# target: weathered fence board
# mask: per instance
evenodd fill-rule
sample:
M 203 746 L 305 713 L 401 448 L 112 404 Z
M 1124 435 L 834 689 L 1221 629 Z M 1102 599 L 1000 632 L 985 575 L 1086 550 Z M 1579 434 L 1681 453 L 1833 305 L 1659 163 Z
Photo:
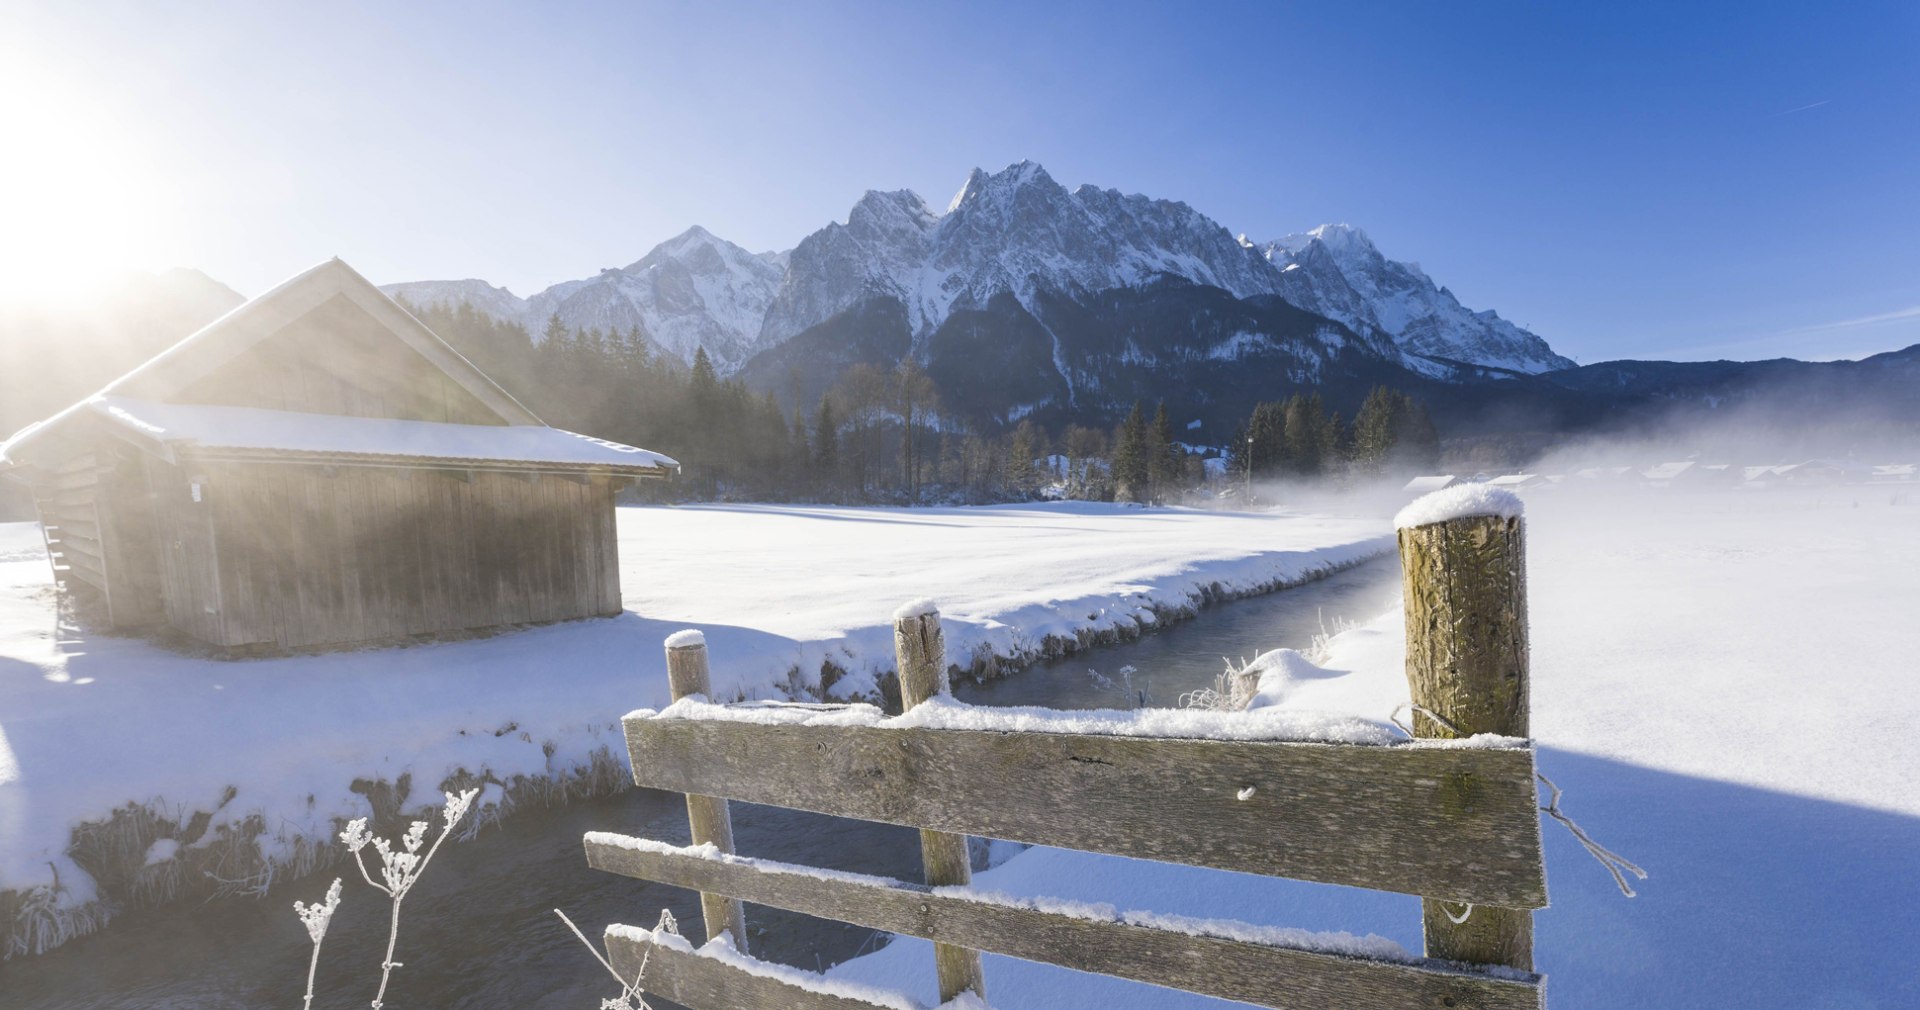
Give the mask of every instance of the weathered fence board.
M 656 995 L 694 1010 L 873 1010 L 884 1005 L 826 993 L 771 977 L 750 973 L 736 966 L 671 946 L 611 933 L 606 936 L 609 959 L 616 971 L 629 980 L 639 974 L 645 958 L 644 988 L 648 995 Z
M 1385 1010 L 1440 1007 L 1518 1010 L 1542 1006 L 1539 978 L 1504 978 L 1434 963 L 1405 964 L 1210 936 L 1008 905 L 884 878 L 829 877 L 742 861 L 724 861 L 662 847 L 637 848 L 591 834 L 585 841 L 587 862 L 593 868 L 938 942 L 1284 1010 L 1336 1010 L 1363 1007 Z
M 1442 748 L 1143 738 L 1073 734 L 790 725 L 636 716 L 625 725 L 637 785 L 951 832 L 1517 908 L 1546 905 L 1532 752 L 1524 748 Z

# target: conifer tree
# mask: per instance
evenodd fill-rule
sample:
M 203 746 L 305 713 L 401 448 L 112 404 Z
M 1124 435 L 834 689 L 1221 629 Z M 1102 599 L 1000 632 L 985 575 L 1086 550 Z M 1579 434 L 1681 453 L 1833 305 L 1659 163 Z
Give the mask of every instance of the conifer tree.
M 837 481 L 838 469 L 839 427 L 831 397 L 824 394 L 816 411 L 813 433 L 814 464 L 821 478 L 831 483 Z
M 1030 420 L 1023 419 L 1011 434 L 1007 462 L 1007 485 L 1010 492 L 1021 498 L 1030 497 L 1037 489 L 1038 484 L 1035 460 L 1040 454 L 1038 433 Z
M 1280 476 L 1286 453 L 1286 421 L 1284 404 L 1276 402 L 1263 402 L 1256 405 L 1246 428 L 1247 447 L 1246 456 L 1247 466 L 1246 475 L 1254 482 L 1275 479 Z
M 1153 500 L 1164 503 L 1175 497 L 1184 481 L 1184 453 L 1176 443 L 1175 433 L 1163 400 L 1157 405 L 1148 440 L 1149 466 L 1149 481 Z
M 551 313 L 543 331 L 542 344 L 553 345 L 565 343 L 569 335 L 557 312 Z
M 1151 495 L 1151 479 L 1147 421 L 1140 401 L 1136 401 L 1116 434 L 1112 468 L 1117 500 L 1147 502 Z

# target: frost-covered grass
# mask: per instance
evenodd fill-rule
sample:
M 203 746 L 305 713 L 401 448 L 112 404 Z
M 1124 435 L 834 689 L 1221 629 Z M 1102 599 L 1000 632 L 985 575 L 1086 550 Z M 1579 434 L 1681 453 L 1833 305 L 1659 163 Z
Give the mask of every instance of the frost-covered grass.
M 1920 1005 L 1910 946 L 1920 931 L 1920 744 L 1920 693 L 1912 689 L 1920 661 L 1910 629 L 1920 609 L 1920 508 L 1871 489 L 1705 499 L 1666 495 L 1589 506 L 1552 492 L 1527 501 L 1533 648 L 1533 720 L 1542 770 L 1565 789 L 1564 808 L 1598 839 L 1651 872 L 1630 901 L 1559 825 L 1544 825 L 1551 907 L 1537 914 L 1537 960 L 1556 1008 L 1707 1006 L 1902 1008 Z M 1306 929 L 1374 933 L 1418 951 L 1419 904 L 1411 897 L 1034 848 L 974 877 L 979 889 Z M 1261 657 L 1259 704 L 1384 719 L 1406 701 L 1401 617 L 1396 613 L 1331 636 L 1311 660 L 1290 651 Z M 988 955 L 987 986 L 996 1004 L 1067 1010 L 1226 1007 L 1230 1004 Z M 925 942 L 902 939 L 831 974 L 931 996 L 933 957 Z
M 930 597 L 940 604 L 950 659 L 987 674 L 1089 642 L 1127 637 L 1214 600 L 1274 588 L 1390 549 L 1386 523 L 1376 516 L 1213 513 L 1080 503 L 970 509 L 873 509 L 759 506 L 620 509 L 624 615 L 460 642 L 247 661 L 223 661 L 168 652 L 141 639 L 77 632 L 60 623 L 36 526 L 0 524 L 0 930 L 13 923 L 8 951 L 43 949 L 104 922 L 109 904 L 136 904 L 181 894 L 258 893 L 276 878 L 319 869 L 338 856 L 328 842 L 347 818 L 372 815 L 376 826 L 393 827 L 449 789 L 481 788 L 469 826 L 500 818 L 510 807 L 621 787 L 625 762 L 617 716 L 668 702 L 662 640 L 692 626 L 709 642 L 716 693 L 725 698 L 875 697 L 893 657 L 890 615 L 902 602 Z M 148 862 L 161 841 L 174 842 L 171 858 Z

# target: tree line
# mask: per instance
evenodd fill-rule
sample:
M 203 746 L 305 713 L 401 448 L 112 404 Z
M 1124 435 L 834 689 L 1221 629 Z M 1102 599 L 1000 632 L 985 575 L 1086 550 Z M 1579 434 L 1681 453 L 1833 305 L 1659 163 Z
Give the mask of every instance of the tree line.
M 1372 391 L 1349 429 L 1314 393 L 1258 405 L 1224 452 L 1180 442 L 1165 406 L 1138 403 L 1112 431 L 1078 424 L 1051 432 L 1025 420 L 1003 431 L 981 431 L 943 413 L 934 383 L 910 356 L 891 369 L 862 364 L 850 367 L 816 404 L 786 412 L 771 393 L 756 393 L 738 380 L 722 378 L 702 349 L 690 365 L 656 347 L 640 330 L 568 329 L 552 316 L 537 341 L 518 323 L 502 322 L 463 304 L 406 307 L 551 425 L 666 452 L 684 462 L 681 480 L 643 483 L 637 493 L 661 499 L 774 499 L 853 503 L 988 502 L 1053 497 L 1174 503 L 1202 492 L 1214 481 L 1338 478 L 1431 466 L 1439 449 L 1430 418 L 1413 398 L 1383 387 Z

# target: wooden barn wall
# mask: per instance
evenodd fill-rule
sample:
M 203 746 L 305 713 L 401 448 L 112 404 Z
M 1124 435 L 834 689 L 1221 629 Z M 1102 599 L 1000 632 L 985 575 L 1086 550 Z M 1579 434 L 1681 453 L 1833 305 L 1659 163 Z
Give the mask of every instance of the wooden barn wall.
M 214 506 L 220 594 L 224 601 L 218 644 L 311 647 L 618 613 L 620 602 L 611 484 L 600 478 L 586 484 L 551 476 L 534 479 L 479 471 L 467 481 L 440 471 L 283 465 L 228 465 L 215 471 L 207 494 Z
M 488 406 L 445 375 L 438 367 L 393 335 L 391 331 L 344 296 L 335 296 L 169 398 L 173 402 L 253 407 L 326 414 L 474 424 L 504 424 Z
M 136 628 L 158 623 L 165 619 L 163 583 L 160 566 L 162 546 L 156 522 L 154 496 L 149 495 L 149 478 L 142 458 L 128 450 L 102 455 L 109 463 L 99 475 L 97 510 L 102 550 L 107 563 L 109 621 L 115 628 Z
M 170 626 L 196 639 L 224 645 L 220 587 L 217 578 L 216 542 L 213 533 L 214 514 L 209 488 L 204 489 L 201 502 L 192 500 L 191 478 L 205 475 L 204 470 L 191 470 L 149 456 L 143 460 L 152 506 L 150 515 L 157 546 L 158 575 L 165 618 Z

